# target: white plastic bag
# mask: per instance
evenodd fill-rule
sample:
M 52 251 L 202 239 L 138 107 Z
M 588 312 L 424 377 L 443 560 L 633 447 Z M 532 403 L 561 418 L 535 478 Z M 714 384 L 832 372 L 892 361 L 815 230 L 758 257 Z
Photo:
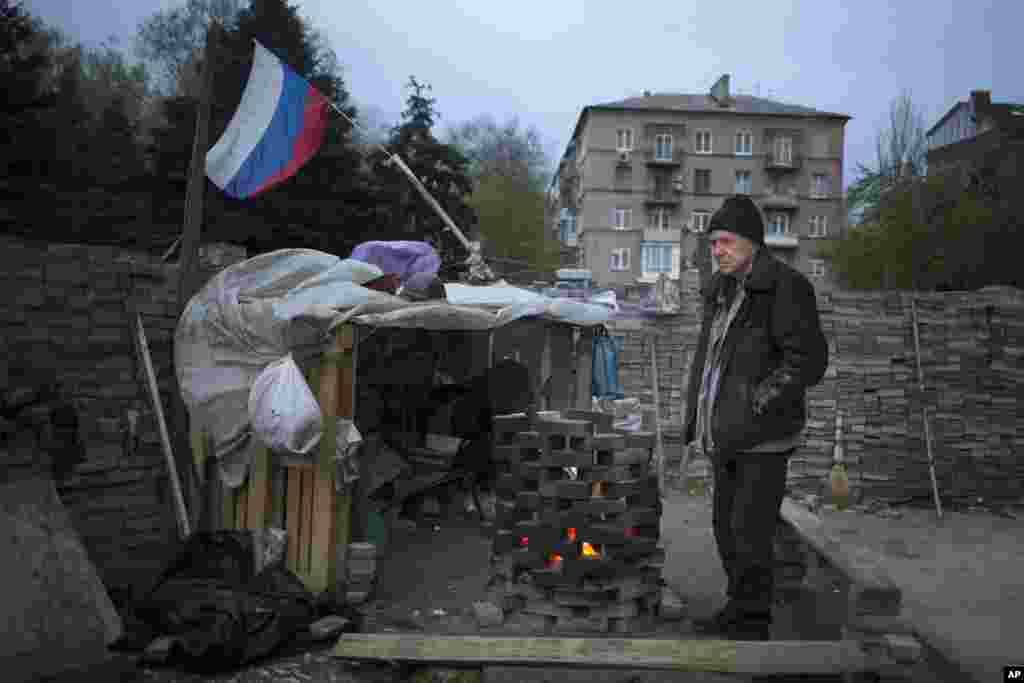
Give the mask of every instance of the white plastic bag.
M 257 437 L 273 451 L 295 455 L 306 455 L 319 444 L 323 430 L 321 410 L 301 371 L 290 353 L 267 366 L 256 379 L 250 392 L 248 405 L 251 424 Z

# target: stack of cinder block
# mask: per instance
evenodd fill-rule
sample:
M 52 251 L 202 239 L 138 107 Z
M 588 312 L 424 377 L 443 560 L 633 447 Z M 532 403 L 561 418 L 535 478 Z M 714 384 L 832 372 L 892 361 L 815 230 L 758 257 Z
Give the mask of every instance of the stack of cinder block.
M 507 616 L 514 615 L 538 632 L 577 632 L 624 633 L 640 629 L 657 611 L 662 592 L 661 576 L 665 554 L 659 539 L 661 510 L 656 477 L 651 463 L 655 441 L 654 434 L 613 432 L 609 415 L 569 410 L 564 417 L 558 414 L 500 416 L 495 419 L 495 456 L 503 471 L 499 474 L 497 511 L 492 560 L 492 597 L 504 607 Z
M 350 543 L 348 547 L 346 570 L 346 603 L 356 605 L 361 604 L 367 600 L 373 589 L 376 578 L 376 545 L 369 543 Z

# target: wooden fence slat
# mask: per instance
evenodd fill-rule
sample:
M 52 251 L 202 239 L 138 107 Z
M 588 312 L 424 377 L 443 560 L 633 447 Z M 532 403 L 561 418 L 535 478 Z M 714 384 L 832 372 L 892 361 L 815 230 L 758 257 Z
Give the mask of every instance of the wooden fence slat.
M 302 476 L 302 468 L 295 466 L 287 466 L 285 470 L 287 474 L 287 487 L 286 492 L 287 514 L 286 521 L 288 556 L 288 568 L 296 574 L 301 576 L 300 566 L 301 522 Z

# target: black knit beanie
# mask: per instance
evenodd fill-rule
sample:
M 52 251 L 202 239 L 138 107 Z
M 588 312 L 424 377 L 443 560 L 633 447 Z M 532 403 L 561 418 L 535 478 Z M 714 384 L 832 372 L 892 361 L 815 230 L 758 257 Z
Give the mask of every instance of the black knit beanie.
M 764 245 L 764 235 L 765 231 L 761 212 L 751 198 L 745 195 L 734 195 L 727 198 L 721 207 L 715 212 L 710 221 L 709 232 L 720 230 L 728 231 L 746 238 L 758 245 Z

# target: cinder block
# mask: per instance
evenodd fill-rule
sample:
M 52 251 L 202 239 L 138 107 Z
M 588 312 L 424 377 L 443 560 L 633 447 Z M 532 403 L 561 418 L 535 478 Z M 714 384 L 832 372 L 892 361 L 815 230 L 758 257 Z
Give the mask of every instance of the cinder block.
M 61 282 L 81 284 L 89 281 L 89 272 L 87 264 L 83 261 L 75 260 L 75 261 L 47 263 L 44 275 L 47 282 Z
M 493 603 L 485 602 L 473 602 L 473 609 L 477 622 L 480 627 L 493 627 L 502 626 L 504 619 L 503 610 Z
M 598 633 L 607 633 L 609 630 L 609 619 L 606 617 L 570 617 L 557 617 L 552 629 L 556 632 L 575 632 Z
M 686 604 L 672 589 L 666 586 L 662 588 L 660 596 L 660 603 L 658 609 L 658 615 L 662 620 L 672 621 L 681 620 L 685 615 Z

